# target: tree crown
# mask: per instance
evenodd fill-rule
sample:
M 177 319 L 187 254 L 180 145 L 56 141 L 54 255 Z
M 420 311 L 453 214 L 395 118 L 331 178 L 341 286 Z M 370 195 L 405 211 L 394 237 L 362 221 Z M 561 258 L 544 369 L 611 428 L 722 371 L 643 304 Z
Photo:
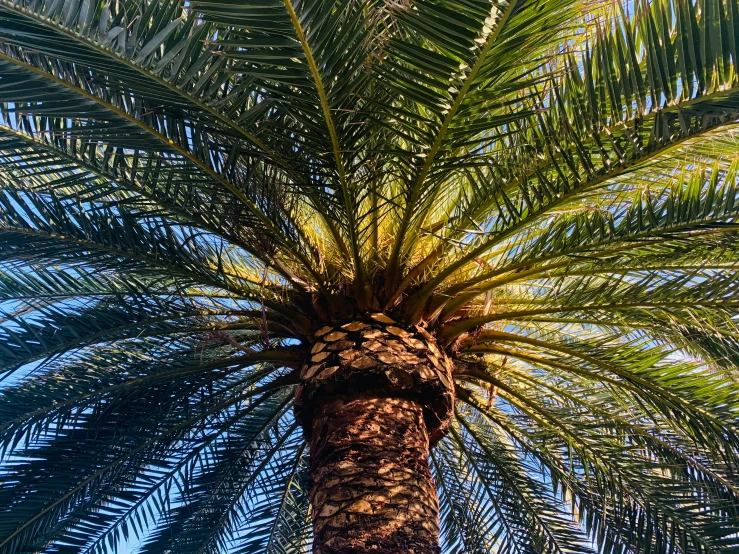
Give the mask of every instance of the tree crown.
M 454 361 L 457 404 L 451 432 L 431 454 L 442 505 L 443 538 L 448 552 L 729 552 L 739 547 L 737 267 L 739 263 L 736 126 L 739 109 L 739 2 L 735 0 L 662 0 L 627 2 L 560 0 L 235 1 L 221 0 L 0 0 L 0 376 L 0 455 L 0 552 L 104 552 L 136 536 L 143 552 L 298 552 L 308 544 L 305 445 L 290 408 L 300 366 L 319 328 L 372 311 L 429 332 Z

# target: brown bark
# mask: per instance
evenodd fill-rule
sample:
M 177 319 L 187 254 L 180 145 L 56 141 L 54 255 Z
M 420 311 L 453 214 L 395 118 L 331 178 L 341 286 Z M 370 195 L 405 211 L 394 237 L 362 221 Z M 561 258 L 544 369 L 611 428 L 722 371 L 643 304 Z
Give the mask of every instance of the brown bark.
M 312 487 L 311 494 L 314 531 L 314 550 L 315 554 L 403 553 L 426 554 L 439 553 L 438 503 L 428 464 L 429 448 L 444 436 L 448 428 L 454 402 L 450 360 L 438 347 L 434 337 L 420 327 L 404 328 L 383 314 L 369 314 L 364 318 L 316 330 L 310 361 L 303 366 L 295 398 L 296 414 L 310 443 Z
M 417 401 L 401 398 L 367 396 L 351 399 L 336 398 L 318 405 L 313 421 L 311 448 L 311 499 L 313 514 L 314 538 L 313 553 L 318 554 L 402 553 L 415 554 L 439 554 L 438 500 L 428 464 L 429 442 L 421 406 Z

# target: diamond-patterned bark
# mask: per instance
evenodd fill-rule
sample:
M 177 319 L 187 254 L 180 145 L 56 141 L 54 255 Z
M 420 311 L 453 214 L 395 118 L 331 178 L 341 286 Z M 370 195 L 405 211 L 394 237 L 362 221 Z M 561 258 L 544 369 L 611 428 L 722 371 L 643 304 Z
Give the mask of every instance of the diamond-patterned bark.
M 384 314 L 374 313 L 365 318 L 333 326 L 326 326 L 316 331 L 310 361 L 302 367 L 300 384 L 296 392 L 296 412 L 308 437 L 311 433 L 311 422 L 316 403 L 332 397 L 351 398 L 360 395 L 406 398 L 417 401 L 423 408 L 425 421 L 432 446 L 442 438 L 447 430 L 453 406 L 452 363 L 433 338 L 422 326 L 407 330 Z

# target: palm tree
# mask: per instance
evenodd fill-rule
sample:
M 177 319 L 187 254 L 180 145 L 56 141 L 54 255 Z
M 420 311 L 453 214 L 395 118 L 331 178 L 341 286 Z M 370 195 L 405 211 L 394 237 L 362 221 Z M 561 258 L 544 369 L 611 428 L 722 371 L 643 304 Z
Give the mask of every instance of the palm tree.
M 739 141 L 739 0 L 385 0 L 0 0 L 0 493 L 0 552 L 285 553 L 681 553 L 739 552 Z

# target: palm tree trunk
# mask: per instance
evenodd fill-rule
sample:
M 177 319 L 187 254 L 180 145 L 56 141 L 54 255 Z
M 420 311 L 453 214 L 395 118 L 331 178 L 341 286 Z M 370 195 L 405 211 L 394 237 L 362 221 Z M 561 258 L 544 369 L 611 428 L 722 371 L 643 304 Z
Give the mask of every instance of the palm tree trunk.
M 368 314 L 365 318 L 319 329 L 315 334 L 310 360 L 303 366 L 295 397 L 296 414 L 310 443 L 312 487 L 311 496 L 314 532 L 314 554 L 400 553 L 427 554 L 440 553 L 438 501 L 429 466 L 429 448 L 446 434 L 453 409 L 454 397 L 450 359 L 439 349 L 434 337 L 420 327 L 405 329 L 383 314 Z
M 364 396 L 350 399 L 337 398 L 319 405 L 313 419 L 311 446 L 312 505 L 315 554 L 403 553 L 436 554 L 440 553 L 439 542 L 438 500 L 429 468 L 429 441 L 422 407 L 417 401 L 401 398 Z

